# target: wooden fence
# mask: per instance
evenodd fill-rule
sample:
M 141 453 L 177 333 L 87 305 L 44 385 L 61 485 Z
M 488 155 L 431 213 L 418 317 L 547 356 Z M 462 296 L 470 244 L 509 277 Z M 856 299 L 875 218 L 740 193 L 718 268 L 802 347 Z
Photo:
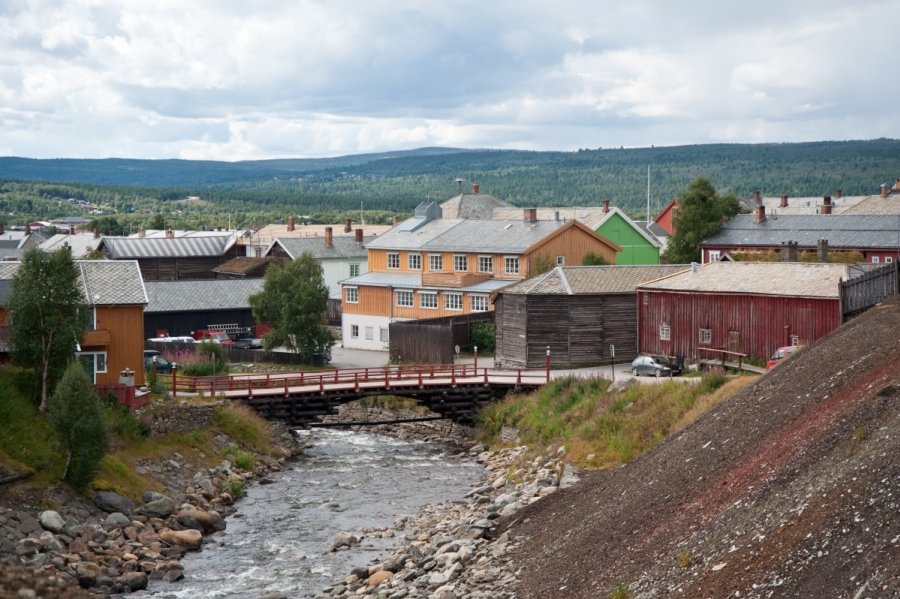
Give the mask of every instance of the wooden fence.
M 843 320 L 846 320 L 862 312 L 887 298 L 900 294 L 900 263 L 894 262 L 872 270 L 862 275 L 841 283 L 840 294 Z
M 456 346 L 460 347 L 461 351 L 471 351 L 471 330 L 478 323 L 493 323 L 494 317 L 493 312 L 487 312 L 465 315 L 389 323 L 390 359 L 406 363 L 443 364 L 452 363 Z

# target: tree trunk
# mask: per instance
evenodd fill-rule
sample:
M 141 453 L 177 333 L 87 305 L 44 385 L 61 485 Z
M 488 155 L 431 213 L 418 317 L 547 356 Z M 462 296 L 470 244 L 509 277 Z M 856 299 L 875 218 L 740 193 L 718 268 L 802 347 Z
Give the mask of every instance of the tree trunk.
M 39 413 L 44 414 L 47 408 L 48 398 L 48 389 L 49 367 L 48 361 L 45 359 L 42 365 L 42 374 L 41 397 L 39 408 Z

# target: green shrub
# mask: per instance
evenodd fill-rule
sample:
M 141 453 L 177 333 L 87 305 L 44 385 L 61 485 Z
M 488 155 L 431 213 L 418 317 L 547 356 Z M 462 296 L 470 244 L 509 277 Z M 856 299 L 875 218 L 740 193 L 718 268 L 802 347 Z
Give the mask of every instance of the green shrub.
M 125 441 L 136 441 L 148 437 L 150 433 L 150 429 L 147 425 L 136 418 L 127 406 L 119 404 L 118 399 L 115 395 L 109 394 L 104 398 L 103 405 L 105 418 L 110 432 Z
M 247 485 L 245 481 L 237 479 L 228 479 L 221 485 L 220 492 L 226 492 L 235 499 L 242 497 L 246 493 Z
M 470 338 L 470 345 L 477 346 L 481 352 L 493 353 L 495 350 L 495 327 L 494 323 L 488 322 L 476 323 L 472 328 Z
M 45 418 L 38 417 L 36 399 L 39 395 L 39 386 L 34 388 L 35 394 L 32 399 L 21 392 L 17 384 L 22 381 L 34 381 L 23 370 L 9 367 L 1 367 L 0 372 L 0 439 L 0 449 L 11 458 L 35 472 L 40 479 L 52 482 L 62 480 L 65 458 L 60 452 L 56 433 L 50 426 Z

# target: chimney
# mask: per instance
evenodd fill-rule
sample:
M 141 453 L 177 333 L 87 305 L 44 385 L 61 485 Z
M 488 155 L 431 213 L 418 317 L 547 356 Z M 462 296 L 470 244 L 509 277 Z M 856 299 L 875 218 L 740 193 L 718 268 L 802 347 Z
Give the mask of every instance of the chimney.
M 832 213 L 831 196 L 824 196 L 823 200 L 823 204 L 820 209 L 820 214 L 826 215 Z
M 605 214 L 609 212 L 609 206 L 610 200 L 606 199 L 605 201 L 604 199 L 602 203 L 603 207 L 603 213 Z
M 70 235 L 75 235 L 75 227 L 74 225 L 70 225 L 69 232 Z
M 537 220 L 537 208 L 524 208 L 524 222 L 529 223 L 535 223 Z
M 100 237 L 100 229 L 95 227 L 93 230 L 93 235 L 94 239 L 99 239 Z
M 834 195 L 835 199 L 839 199 L 842 198 L 842 189 L 836 189 L 834 193 Z
M 324 239 L 325 241 L 325 245 L 328 249 L 333 247 L 333 230 L 330 226 L 325 228 L 325 235 Z
M 31 234 L 31 228 L 30 224 L 26 224 L 25 227 L 24 234 L 27 236 Z
M 140 238 L 144 238 L 145 236 L 145 231 L 143 228 L 138 231 L 138 237 Z
M 290 216 L 288 220 L 287 227 L 287 231 L 290 232 L 295 231 L 296 221 L 294 216 Z
M 393 217 L 392 215 L 392 219 L 391 223 L 393 227 L 396 227 L 398 223 L 398 216 L 394 215 Z
M 762 203 L 757 208 L 755 213 L 756 217 L 756 223 L 760 223 L 766 220 L 765 207 Z
M 165 233 L 165 237 L 168 239 L 172 239 L 175 237 L 174 232 L 173 230 L 169 229 L 167 229 Z
M 787 196 L 786 194 L 781 196 L 780 207 L 784 208 L 788 207 L 788 194 Z
M 471 187 L 471 193 L 474 194 L 478 194 L 480 193 L 480 189 L 479 184 L 475 183 L 473 183 Z
M 558 210 L 554 212 L 554 219 L 555 221 L 559 221 L 560 219 L 560 213 Z
M 900 191 L 900 178 L 897 178 L 892 188 L 892 192 L 895 191 Z
M 753 192 L 753 199 L 757 204 L 761 204 L 762 202 L 761 191 L 757 190 Z
M 345 220 L 344 231 L 346 233 L 350 233 L 352 230 L 352 219 L 348 218 Z
M 363 244 L 363 229 L 358 227 L 355 231 L 355 242 L 361 245 Z
M 880 194 L 881 198 L 887 198 L 889 195 L 889 188 L 887 184 L 883 183 L 881 186 L 881 190 Z
M 821 263 L 828 263 L 828 243 L 827 239 L 819 239 L 817 243 L 817 261 Z

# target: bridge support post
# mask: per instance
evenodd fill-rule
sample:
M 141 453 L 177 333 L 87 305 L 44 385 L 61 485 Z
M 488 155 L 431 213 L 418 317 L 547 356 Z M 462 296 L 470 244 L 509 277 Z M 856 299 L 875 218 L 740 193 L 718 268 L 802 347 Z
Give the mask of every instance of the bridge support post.
M 359 392 L 359 382 L 358 373 L 354 373 L 354 385 L 355 391 Z
M 473 347 L 474 351 L 474 368 L 477 376 L 478 362 L 478 349 L 477 345 Z
M 550 374 L 551 352 L 549 344 L 546 348 L 546 357 L 545 361 L 546 377 L 546 382 L 550 382 Z
M 172 367 L 172 393 L 173 399 L 177 399 L 177 364 L 173 362 Z

